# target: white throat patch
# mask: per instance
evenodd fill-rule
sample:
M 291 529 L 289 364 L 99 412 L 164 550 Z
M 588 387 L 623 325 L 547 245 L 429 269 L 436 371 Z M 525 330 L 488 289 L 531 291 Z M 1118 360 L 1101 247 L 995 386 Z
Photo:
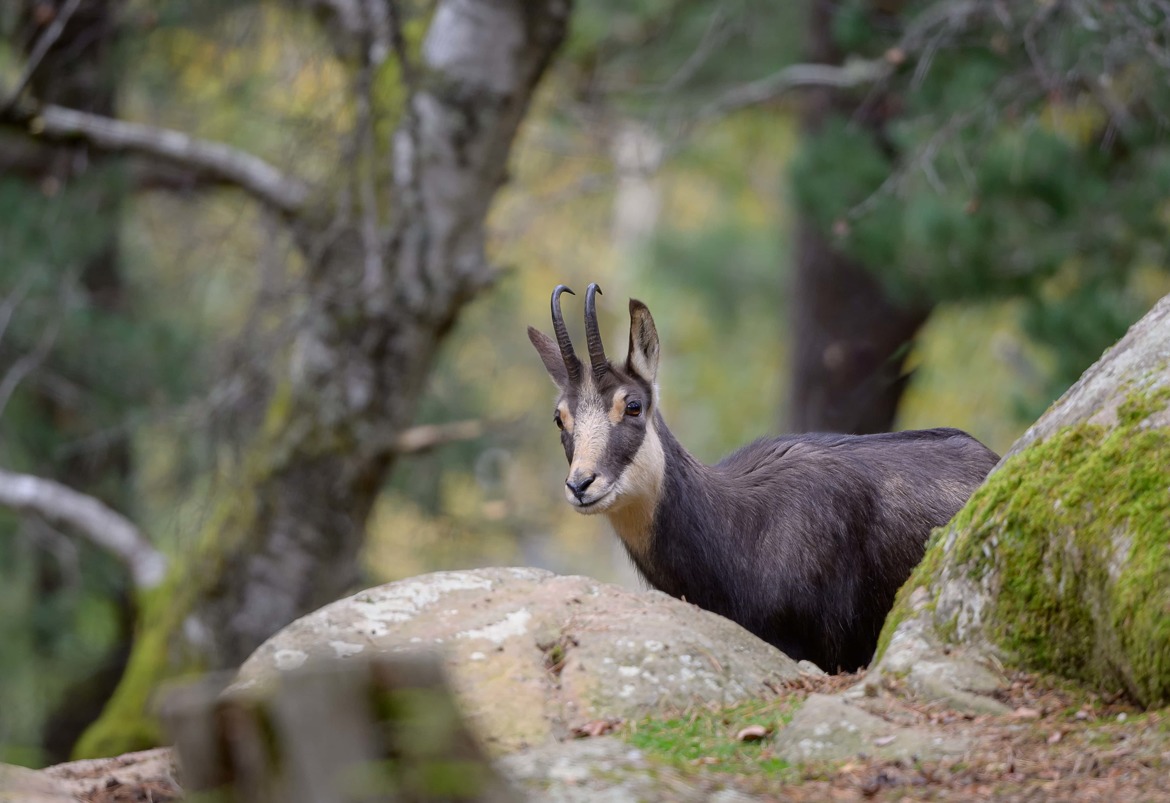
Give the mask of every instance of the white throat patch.
M 653 420 L 651 420 L 638 451 L 615 484 L 616 501 L 605 513 L 618 536 L 635 555 L 646 555 L 649 549 L 654 514 L 661 497 L 665 478 L 665 457 L 662 443 Z

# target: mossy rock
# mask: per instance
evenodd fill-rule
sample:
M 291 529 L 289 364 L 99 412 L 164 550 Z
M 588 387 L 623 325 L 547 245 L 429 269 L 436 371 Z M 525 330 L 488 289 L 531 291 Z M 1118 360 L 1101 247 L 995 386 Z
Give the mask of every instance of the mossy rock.
M 917 650 L 926 639 L 942 652 L 957 644 L 1002 664 L 1069 677 L 1108 691 L 1121 690 L 1146 707 L 1170 704 L 1170 297 L 1148 314 L 1027 432 L 953 521 L 935 535 L 926 557 L 899 595 L 879 645 L 879 667 L 897 664 L 898 636 L 913 633 Z

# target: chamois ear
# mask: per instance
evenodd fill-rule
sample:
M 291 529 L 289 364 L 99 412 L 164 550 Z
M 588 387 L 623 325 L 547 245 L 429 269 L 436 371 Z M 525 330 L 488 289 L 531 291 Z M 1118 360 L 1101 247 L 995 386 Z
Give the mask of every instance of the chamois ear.
M 556 342 L 547 335 L 534 327 L 529 326 L 527 331 L 530 340 L 536 349 L 548 373 L 559 389 L 564 390 L 568 384 L 568 373 L 560 350 Z
M 629 343 L 629 352 L 626 363 L 627 370 L 639 376 L 653 386 L 656 379 L 659 357 L 659 339 L 653 319 L 646 305 L 635 299 L 630 299 L 629 305 L 631 320 Z

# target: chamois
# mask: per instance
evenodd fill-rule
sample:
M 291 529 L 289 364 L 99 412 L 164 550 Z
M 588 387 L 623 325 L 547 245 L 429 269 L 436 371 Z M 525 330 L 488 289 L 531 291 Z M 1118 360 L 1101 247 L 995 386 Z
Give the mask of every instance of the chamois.
M 828 671 L 852 671 L 868 664 L 896 592 L 920 560 L 931 529 L 949 522 L 997 462 L 997 456 L 968 433 L 947 428 L 870 435 L 810 434 L 761 439 L 738 450 L 714 466 L 703 465 L 680 445 L 661 418 L 656 380 L 660 342 L 651 314 L 644 303 L 630 299 L 629 357 L 619 366 L 606 359 L 596 315 L 597 284 L 590 284 L 584 301 L 589 368 L 576 356 L 562 316 L 559 297 L 570 289 L 560 284 L 552 293 L 551 310 L 556 341 L 531 326 L 527 334 L 560 392 L 554 417 L 570 467 L 565 483 L 566 501 L 583 514 L 605 513 L 641 574 L 657 589 L 731 619 L 795 659 L 808 659 Z

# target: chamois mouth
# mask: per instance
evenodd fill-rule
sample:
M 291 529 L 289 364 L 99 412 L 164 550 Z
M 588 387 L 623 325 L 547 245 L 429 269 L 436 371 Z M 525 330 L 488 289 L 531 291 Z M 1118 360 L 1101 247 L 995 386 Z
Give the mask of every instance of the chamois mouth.
M 568 494 L 566 495 L 570 504 L 579 512 L 583 514 L 589 514 L 602 511 L 608 507 L 608 503 L 612 500 L 614 488 L 612 486 L 600 495 L 594 498 L 580 501 Z

